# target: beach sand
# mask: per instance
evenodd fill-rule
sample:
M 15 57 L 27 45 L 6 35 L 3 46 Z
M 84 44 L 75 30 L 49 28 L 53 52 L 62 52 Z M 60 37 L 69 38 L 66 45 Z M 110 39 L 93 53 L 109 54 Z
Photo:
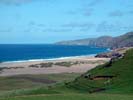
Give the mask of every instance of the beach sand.
M 110 60 L 107 58 L 100 58 L 90 57 L 84 56 L 86 57 L 74 57 L 61 59 L 53 60 L 36 61 L 19 62 L 14 62 L 2 63 L 0 64 L 0 68 L 4 68 L 4 69 L 0 71 L 0 76 L 11 76 L 16 75 L 33 74 L 50 74 L 67 73 L 83 73 L 91 69 L 96 67 L 96 66 L 104 63 Z M 29 67 L 29 66 L 38 64 L 42 64 L 40 63 L 53 63 L 52 67 L 42 67 L 44 68 L 38 67 Z M 76 64 L 74 64 L 68 67 L 69 66 L 62 66 L 54 64 L 56 63 L 60 63 L 58 62 L 62 63 L 60 62 L 72 63 L 79 62 Z

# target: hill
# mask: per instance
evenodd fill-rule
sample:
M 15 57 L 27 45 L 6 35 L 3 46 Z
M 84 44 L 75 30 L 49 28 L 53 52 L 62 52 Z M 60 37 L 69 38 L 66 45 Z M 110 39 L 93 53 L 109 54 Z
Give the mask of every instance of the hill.
M 73 88 L 82 91 L 84 91 L 92 93 L 97 92 L 115 93 L 129 94 L 133 94 L 133 73 L 132 75 L 133 71 L 133 49 L 131 50 L 130 50 L 125 54 L 124 58 L 115 60 L 111 63 L 107 63 L 103 65 L 97 67 L 87 72 L 79 77 L 74 80 L 76 81 L 71 82 L 67 85 L 69 88 Z
M 101 47 L 105 47 L 113 49 L 124 47 L 128 47 L 133 46 L 133 32 L 129 32 L 125 34 L 117 37 L 105 36 L 100 37 L 96 38 L 91 38 L 76 40 L 67 41 L 63 41 L 55 43 L 55 44 L 62 45 L 85 45 L 94 46 Z

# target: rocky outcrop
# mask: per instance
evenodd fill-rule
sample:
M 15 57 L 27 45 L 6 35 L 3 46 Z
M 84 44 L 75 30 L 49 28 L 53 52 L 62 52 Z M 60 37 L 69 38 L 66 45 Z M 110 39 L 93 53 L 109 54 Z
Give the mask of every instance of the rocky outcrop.
M 95 57 L 102 58 L 112 58 L 110 59 L 120 58 L 124 57 L 124 53 L 125 54 L 127 50 L 132 49 L 132 47 L 123 47 L 125 48 L 121 48 L 115 49 L 109 52 L 97 54 Z
M 96 55 L 95 57 L 102 58 L 118 58 L 123 56 L 124 55 L 117 52 L 113 52 L 111 53 L 104 53 Z

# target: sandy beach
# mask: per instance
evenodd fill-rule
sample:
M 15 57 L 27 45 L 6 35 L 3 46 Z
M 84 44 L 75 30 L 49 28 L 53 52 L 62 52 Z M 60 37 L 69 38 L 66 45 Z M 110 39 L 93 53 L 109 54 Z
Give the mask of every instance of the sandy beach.
M 4 68 L 0 71 L 0 76 L 11 76 L 16 75 L 33 74 L 47 74 L 68 73 L 83 73 L 91 69 L 96 67 L 96 66 L 104 63 L 110 60 L 106 58 L 100 58 L 90 57 L 84 56 L 86 57 L 76 57 L 68 58 L 53 60 L 35 61 L 19 62 L 14 62 L 2 63 L 0 64 L 0 68 Z M 40 67 L 40 65 L 42 66 L 43 64 L 43 67 Z

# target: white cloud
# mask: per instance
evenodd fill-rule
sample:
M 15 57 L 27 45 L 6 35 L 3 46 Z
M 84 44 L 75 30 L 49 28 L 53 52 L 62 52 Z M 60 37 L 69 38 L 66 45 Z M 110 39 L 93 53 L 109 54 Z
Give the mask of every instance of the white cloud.
M 1 3 L 9 5 L 13 4 L 14 5 L 26 3 L 33 1 L 34 0 L 0 0 L 0 4 Z

